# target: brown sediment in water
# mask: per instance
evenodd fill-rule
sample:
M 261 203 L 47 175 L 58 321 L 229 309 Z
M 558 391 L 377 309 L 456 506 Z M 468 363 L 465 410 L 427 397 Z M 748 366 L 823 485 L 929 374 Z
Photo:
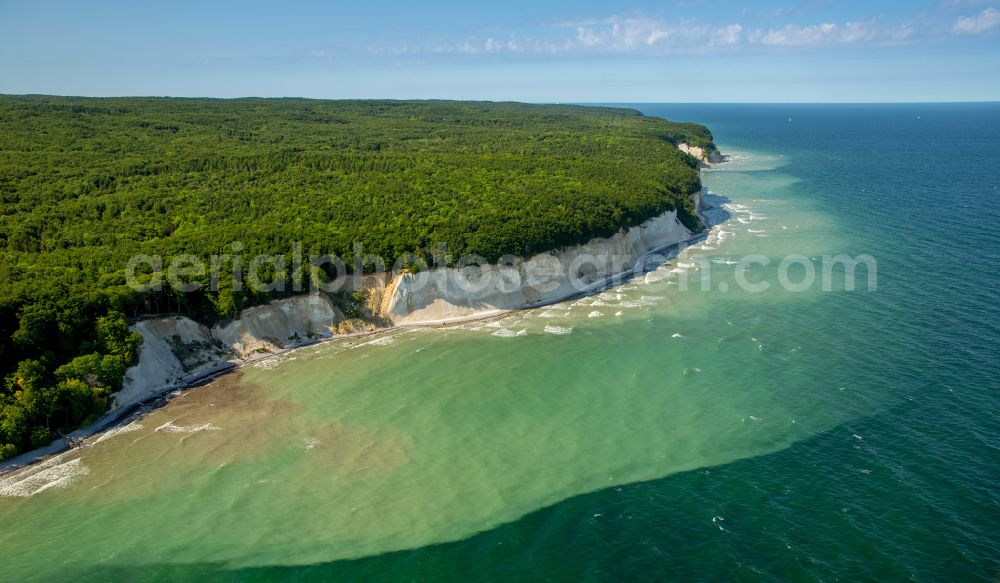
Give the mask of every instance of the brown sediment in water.
M 49 482 L 36 476 L 39 468 L 62 466 L 75 470 L 71 482 L 76 492 L 86 491 L 94 503 L 104 503 L 144 497 L 167 488 L 174 490 L 192 486 L 228 466 L 253 463 L 286 453 L 291 463 L 310 463 L 325 467 L 331 479 L 358 479 L 379 475 L 405 464 L 409 459 L 409 440 L 396 428 L 370 428 L 335 420 L 324 422 L 296 402 L 269 398 L 267 388 L 248 382 L 241 371 L 235 371 L 196 390 L 183 393 L 127 425 L 90 438 L 82 445 L 35 466 L 28 466 L 5 477 L 16 486 L 17 481 L 31 479 L 23 489 L 27 495 Z M 123 468 L 140 468 L 152 464 L 178 469 L 169 487 L 139 471 L 123 471 Z M 123 464 L 122 457 L 136 462 Z M 51 491 L 56 492 L 61 484 L 55 484 Z

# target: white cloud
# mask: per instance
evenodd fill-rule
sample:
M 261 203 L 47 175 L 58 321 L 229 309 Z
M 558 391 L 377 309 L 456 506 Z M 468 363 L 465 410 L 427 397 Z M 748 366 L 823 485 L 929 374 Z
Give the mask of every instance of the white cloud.
M 716 28 L 688 19 L 669 21 L 651 18 L 611 16 L 606 18 L 560 22 L 551 26 L 558 37 L 558 30 L 570 28 L 575 30 L 574 37 L 556 45 L 562 52 L 571 50 L 597 52 L 648 52 L 652 53 L 699 52 L 706 45 L 718 46 L 736 44 L 743 29 L 740 24 L 731 24 Z
M 581 46 L 588 47 L 592 47 L 597 46 L 603 42 L 600 35 L 593 30 L 582 26 L 577 26 L 577 41 Z
M 772 29 L 768 31 L 756 30 L 750 34 L 750 41 L 756 43 L 767 45 L 796 46 L 815 44 L 827 41 L 837 30 L 837 25 L 832 23 L 824 23 L 815 25 L 799 26 L 789 24 L 780 29 Z
M 733 24 L 716 29 L 716 30 L 710 42 L 715 45 L 737 45 L 740 41 L 743 28 L 740 24 Z
M 884 26 L 878 18 L 866 21 L 854 21 L 841 24 L 833 23 L 824 23 L 800 26 L 790 24 L 780 28 L 764 30 L 756 29 L 748 33 L 747 38 L 750 43 L 769 46 L 807 47 L 812 46 L 853 45 L 883 45 L 898 44 L 910 38 L 915 32 L 914 24 L 908 22 L 893 26 Z
M 645 42 L 647 45 L 651 45 L 655 44 L 661 40 L 670 38 L 671 32 L 665 30 L 655 29 L 650 32 Z
M 706 47 L 715 47 L 735 45 L 739 43 L 743 29 L 742 25 L 735 23 L 715 27 L 690 19 L 682 19 L 674 21 L 646 18 L 631 18 L 611 17 L 599 23 L 591 24 L 596 28 L 603 26 L 603 32 L 594 32 L 601 36 L 603 42 L 598 45 L 610 51 L 624 52 L 631 51 L 643 51 L 653 53 L 687 53 L 704 52 Z
M 749 49 L 764 50 L 792 50 L 844 46 L 872 47 L 904 44 L 941 34 L 940 20 L 935 21 L 926 17 L 898 23 L 886 23 L 884 16 L 858 21 L 793 24 L 772 27 L 748 28 L 744 22 L 721 22 L 711 23 L 691 18 L 667 19 L 630 15 L 612 15 L 602 18 L 571 20 L 551 23 L 529 36 L 512 31 L 507 35 L 498 32 L 486 39 L 471 37 L 461 40 L 444 40 L 437 45 L 376 50 L 378 54 L 410 55 L 433 54 L 497 55 L 502 54 L 633 54 L 649 56 L 688 54 L 723 53 Z M 979 33 L 1000 25 L 1000 12 L 989 7 L 977 16 L 961 18 L 953 25 L 952 33 Z
M 1000 25 L 1000 11 L 993 8 L 987 8 L 978 15 L 970 17 L 962 17 L 958 18 L 953 27 L 953 32 L 960 34 L 978 34 L 992 29 Z

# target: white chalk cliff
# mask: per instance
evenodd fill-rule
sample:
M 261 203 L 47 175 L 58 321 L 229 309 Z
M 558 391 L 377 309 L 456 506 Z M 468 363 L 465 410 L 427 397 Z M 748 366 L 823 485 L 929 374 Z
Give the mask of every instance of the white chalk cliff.
M 384 315 L 397 325 L 436 324 L 486 317 L 515 309 L 529 308 L 554 302 L 603 286 L 613 278 L 642 268 L 641 261 L 646 254 L 687 240 L 694 235 L 676 218 L 676 211 L 669 211 L 638 226 L 620 232 L 608 238 L 596 238 L 584 244 L 538 254 L 516 265 L 503 268 L 493 265 L 437 269 L 422 273 L 397 275 L 391 285 L 391 295 L 384 307 Z
M 281 300 L 243 310 L 239 319 L 210 329 L 183 316 L 172 316 L 140 321 L 131 328 L 143 334 L 138 363 L 126 371 L 123 389 L 114 395 L 114 407 L 119 408 L 143 401 L 162 392 L 183 386 L 200 377 L 289 348 L 333 336 L 336 324 L 345 318 L 325 295 L 314 294 Z
M 692 146 L 682 142 L 677 145 L 678 149 L 694 157 L 705 164 L 712 164 L 721 163 L 725 160 L 720 153 L 716 150 L 706 153 L 702 147 Z

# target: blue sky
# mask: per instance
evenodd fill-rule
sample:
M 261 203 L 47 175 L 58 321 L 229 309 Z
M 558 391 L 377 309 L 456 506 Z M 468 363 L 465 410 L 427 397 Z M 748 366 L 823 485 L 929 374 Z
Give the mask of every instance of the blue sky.
M 723 0 L 679 0 L 612 3 L 583 0 L 480 2 L 217 2 L 65 2 L 0 0 L 0 93 L 44 93 L 78 95 L 299 96 L 322 98 L 435 98 L 591 102 L 791 102 L 1000 100 L 1000 0 L 739 2 Z

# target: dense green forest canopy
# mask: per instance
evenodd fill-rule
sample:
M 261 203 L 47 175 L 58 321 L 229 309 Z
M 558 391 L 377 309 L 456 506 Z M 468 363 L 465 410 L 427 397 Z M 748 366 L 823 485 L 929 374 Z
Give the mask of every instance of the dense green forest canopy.
M 244 255 L 289 253 L 296 241 L 306 253 L 330 253 L 349 258 L 356 242 L 391 263 L 406 252 L 426 256 L 443 242 L 453 258 L 473 252 L 493 261 L 504 254 L 525 255 L 610 234 L 673 208 L 691 228 L 698 223 L 688 195 L 700 188 L 697 161 L 675 149 L 679 141 L 713 150 L 712 135 L 702 126 L 647 117 L 632 109 L 508 103 L 424 101 L 324 101 L 297 99 L 68 98 L 40 96 L 0 96 L 0 378 L 0 458 L 48 440 L 54 432 L 69 430 L 106 409 L 108 392 L 120 389 L 122 370 L 134 361 L 139 339 L 129 336 L 124 317 L 178 311 L 204 321 L 236 316 L 241 308 L 270 299 L 275 295 L 226 289 L 185 294 L 171 289 L 138 293 L 123 284 L 127 259 L 138 253 L 164 256 L 230 254 L 234 240 L 242 243 Z

